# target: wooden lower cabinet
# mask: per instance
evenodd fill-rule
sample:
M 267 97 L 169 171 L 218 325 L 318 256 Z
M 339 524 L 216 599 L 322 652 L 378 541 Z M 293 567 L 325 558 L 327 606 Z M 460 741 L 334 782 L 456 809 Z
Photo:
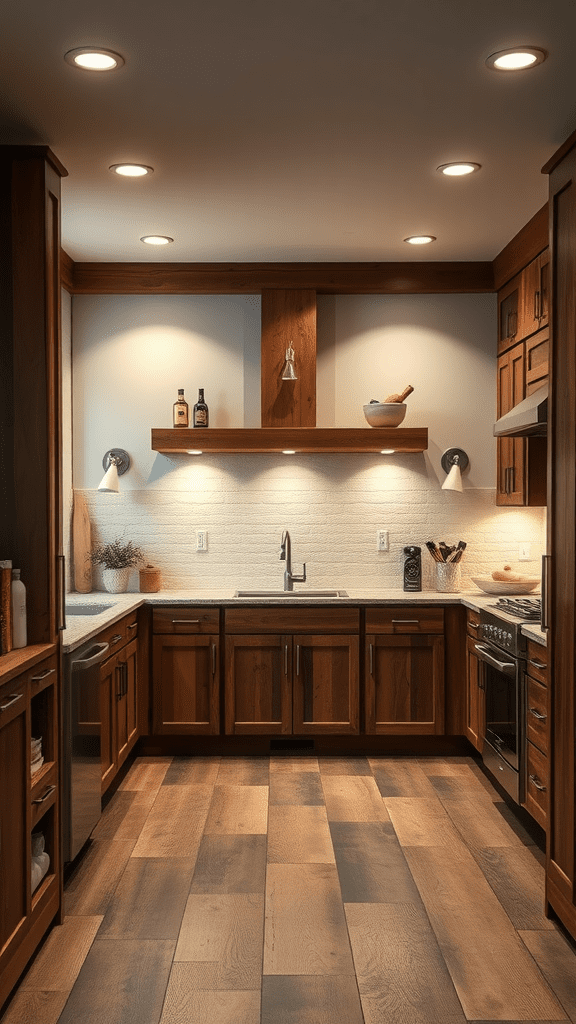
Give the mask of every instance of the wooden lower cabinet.
M 408 634 L 373 634 L 366 637 L 366 732 L 370 734 L 400 734 L 405 735 L 442 734 L 444 729 L 444 635 Z
M 226 636 L 225 673 L 226 734 L 357 734 L 359 730 L 359 639 L 357 635 L 315 635 L 250 634 Z
M 529 640 L 527 655 L 527 671 L 525 677 L 526 709 L 526 770 L 524 807 L 545 830 L 548 824 L 549 796 L 549 733 L 550 729 L 548 675 L 548 655 L 547 648 Z
M 153 728 L 155 734 L 217 734 L 219 730 L 219 635 L 201 634 L 174 635 L 155 635 L 153 642 L 153 691 L 154 695 Z
M 482 753 L 485 733 L 485 694 L 479 660 L 475 648 L 478 637 L 479 624 L 477 613 L 467 611 L 466 659 L 466 720 L 465 729 L 467 738 L 480 753 Z
M 138 642 L 135 638 L 114 655 L 102 663 L 100 671 L 100 730 L 102 777 L 102 792 L 106 790 L 130 752 L 138 737 Z

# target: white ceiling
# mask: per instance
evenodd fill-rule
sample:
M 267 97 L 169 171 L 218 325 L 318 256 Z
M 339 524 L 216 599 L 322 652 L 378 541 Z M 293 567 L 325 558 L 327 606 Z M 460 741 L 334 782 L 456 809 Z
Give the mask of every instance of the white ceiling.
M 74 260 L 117 261 L 357 261 L 492 259 L 547 199 L 547 181 L 540 167 L 576 127 L 576 3 L 572 0 L 338 0 L 22 0 L 4 1 L 0 34 L 0 137 L 3 142 L 48 144 L 70 172 L 63 184 L 63 246 Z M 483 61 L 492 52 L 520 44 L 544 47 L 549 59 L 532 70 L 508 74 L 489 71 Z M 77 70 L 63 61 L 65 51 L 93 43 L 122 53 L 126 65 L 108 75 Z M 480 172 L 466 179 L 448 179 L 435 171 L 438 164 L 463 158 L 483 164 Z M 154 166 L 156 172 L 147 179 L 123 180 L 108 171 L 109 164 L 130 160 Z M 141 244 L 139 237 L 150 232 L 171 235 L 176 242 L 161 249 Z M 430 247 L 409 247 L 402 238 L 426 231 L 439 239 Z

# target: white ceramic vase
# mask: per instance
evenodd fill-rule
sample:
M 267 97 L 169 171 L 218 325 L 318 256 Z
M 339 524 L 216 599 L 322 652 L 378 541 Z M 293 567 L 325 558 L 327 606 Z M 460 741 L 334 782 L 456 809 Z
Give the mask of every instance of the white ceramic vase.
M 102 569 L 103 582 L 107 592 L 114 593 L 121 593 L 126 592 L 128 585 L 131 570 L 127 568 L 120 569 Z

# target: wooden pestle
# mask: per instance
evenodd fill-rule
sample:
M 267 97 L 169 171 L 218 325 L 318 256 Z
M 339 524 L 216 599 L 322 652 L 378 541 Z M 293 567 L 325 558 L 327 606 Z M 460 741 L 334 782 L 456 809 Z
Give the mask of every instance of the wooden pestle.
M 391 394 L 386 398 L 385 403 L 403 403 L 404 401 L 414 390 L 413 386 L 408 385 L 401 394 Z

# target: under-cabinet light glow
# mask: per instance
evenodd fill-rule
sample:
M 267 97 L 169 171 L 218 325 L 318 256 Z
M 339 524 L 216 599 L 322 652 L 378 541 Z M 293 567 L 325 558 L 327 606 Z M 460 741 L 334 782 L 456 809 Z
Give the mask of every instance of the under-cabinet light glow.
M 200 450 L 187 450 L 187 454 L 194 455 L 202 455 L 204 451 Z
M 381 454 L 386 455 L 395 454 L 395 450 L 393 449 L 385 449 L 380 451 Z

